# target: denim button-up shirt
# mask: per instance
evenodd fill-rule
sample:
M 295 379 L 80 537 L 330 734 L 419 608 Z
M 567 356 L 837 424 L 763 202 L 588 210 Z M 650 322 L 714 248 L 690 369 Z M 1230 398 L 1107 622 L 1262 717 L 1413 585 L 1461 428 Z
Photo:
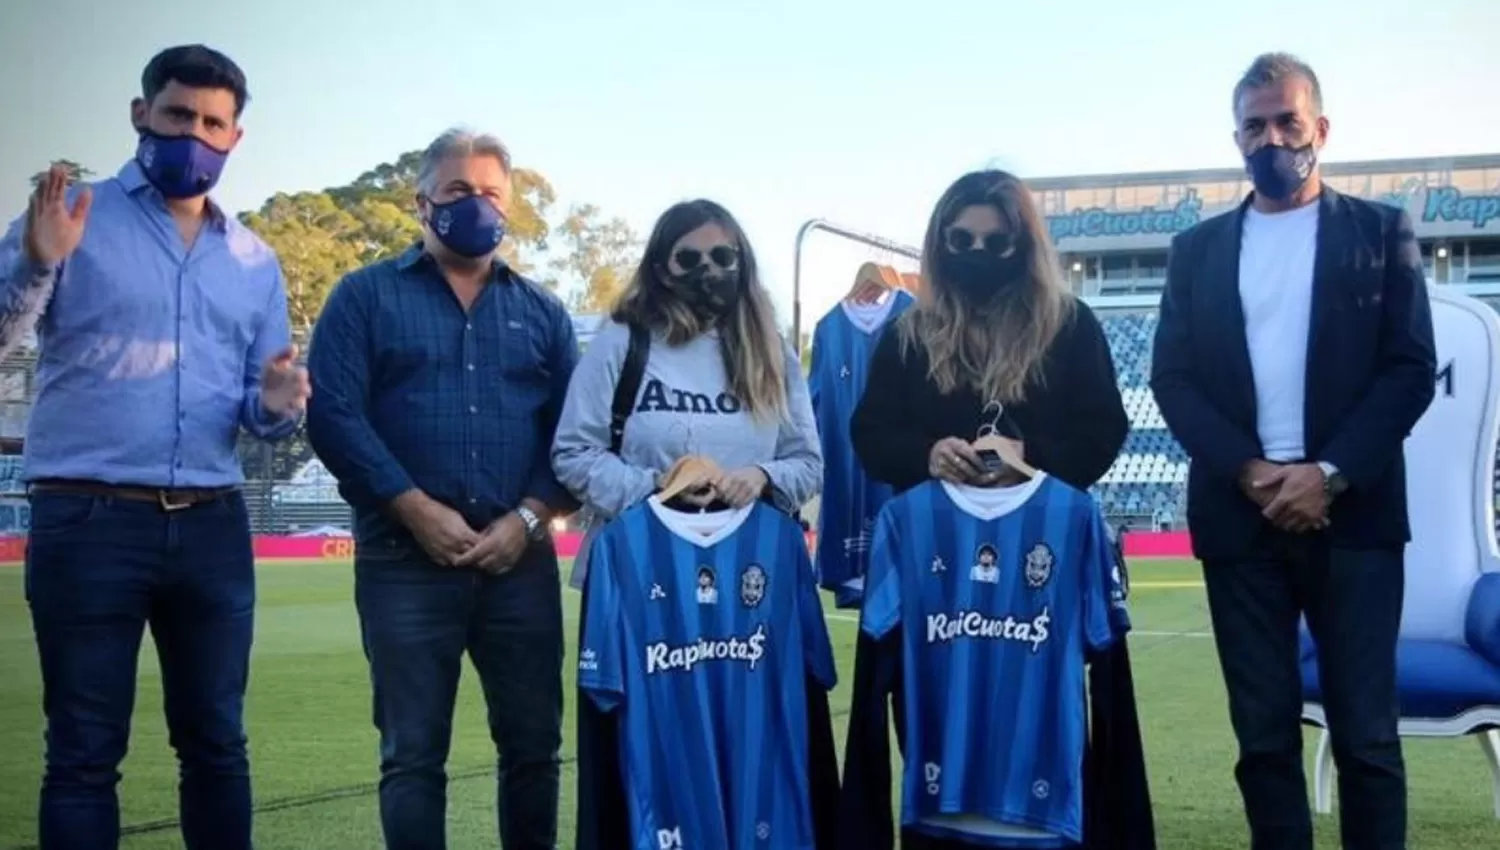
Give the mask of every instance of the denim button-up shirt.
M 430 256 L 417 246 L 402 255 L 355 272 L 339 283 L 321 313 L 310 348 L 309 369 L 313 390 L 308 417 L 308 435 L 317 454 L 340 483 L 340 493 L 355 508 L 358 540 L 406 536 L 381 510 L 394 498 L 413 487 L 460 512 L 478 529 L 532 497 L 554 507 L 569 501 L 550 469 L 549 453 L 558 417 L 578 353 L 572 322 L 559 298 L 497 262 L 492 278 L 466 312 Z

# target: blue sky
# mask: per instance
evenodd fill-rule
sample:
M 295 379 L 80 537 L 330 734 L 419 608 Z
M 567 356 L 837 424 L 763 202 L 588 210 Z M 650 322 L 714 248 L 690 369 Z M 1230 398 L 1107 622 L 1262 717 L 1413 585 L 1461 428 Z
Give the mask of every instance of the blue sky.
M 218 197 L 233 210 L 256 207 L 268 194 L 337 185 L 458 123 L 492 131 L 508 141 L 519 163 L 543 171 L 566 202 L 593 201 L 645 232 L 665 206 L 684 197 L 707 196 L 725 203 L 745 223 L 788 322 L 793 240 L 802 221 L 820 217 L 916 243 L 931 205 L 948 182 L 966 170 L 995 163 L 1029 176 L 1236 165 L 1228 92 L 1253 55 L 1272 49 L 1296 51 L 1319 71 L 1333 128 L 1326 160 L 1500 152 L 1499 2 L 1488 0 L 1341 0 L 1235 3 L 1003 0 L 693 2 L 657 0 L 512 3 L 471 0 L 273 0 L 235 5 L 171 0 L 0 0 L 0 107 L 0 214 L 11 217 L 24 207 L 27 177 L 54 158 L 72 158 L 110 174 L 134 151 L 127 109 L 148 56 L 166 45 L 202 40 L 227 52 L 246 69 L 252 91 L 244 141 L 232 160 Z M 804 314 L 814 319 L 847 289 L 855 263 L 879 256 L 819 236 L 809 248 Z

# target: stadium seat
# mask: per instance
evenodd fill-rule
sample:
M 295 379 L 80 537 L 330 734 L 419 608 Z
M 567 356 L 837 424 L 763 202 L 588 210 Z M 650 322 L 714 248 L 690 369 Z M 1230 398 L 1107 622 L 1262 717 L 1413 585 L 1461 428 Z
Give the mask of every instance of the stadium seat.
M 1500 818 L 1500 624 L 1500 558 L 1495 531 L 1495 467 L 1500 416 L 1500 316 L 1474 298 L 1434 288 L 1432 298 L 1439 364 L 1438 396 L 1406 442 L 1407 474 L 1413 538 L 1406 551 L 1406 584 L 1397 656 L 1402 737 L 1475 737 L 1492 767 L 1494 816 Z M 1323 729 L 1315 756 L 1314 801 L 1318 813 L 1331 812 L 1335 767 L 1323 708 L 1315 646 L 1303 624 L 1301 661 L 1304 696 L 1303 722 Z

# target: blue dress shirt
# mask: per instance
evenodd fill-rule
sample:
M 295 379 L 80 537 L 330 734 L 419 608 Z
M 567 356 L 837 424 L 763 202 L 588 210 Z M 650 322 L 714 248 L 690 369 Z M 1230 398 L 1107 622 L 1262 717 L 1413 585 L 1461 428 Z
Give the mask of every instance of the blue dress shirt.
M 285 287 L 276 254 L 253 233 L 210 203 L 210 218 L 189 248 L 162 199 L 133 160 L 114 177 L 93 184 L 93 202 L 80 247 L 57 268 L 38 267 L 26 257 L 23 242 L 25 217 L 13 223 L 0 243 L 0 345 L 10 344 L 36 320 L 39 349 L 35 399 L 29 418 L 25 450 L 25 479 L 83 479 L 118 485 L 203 488 L 233 486 L 244 480 L 234 446 L 241 426 L 262 439 L 280 439 L 295 431 L 296 419 L 274 419 L 260 406 L 260 377 L 265 363 L 290 343 Z

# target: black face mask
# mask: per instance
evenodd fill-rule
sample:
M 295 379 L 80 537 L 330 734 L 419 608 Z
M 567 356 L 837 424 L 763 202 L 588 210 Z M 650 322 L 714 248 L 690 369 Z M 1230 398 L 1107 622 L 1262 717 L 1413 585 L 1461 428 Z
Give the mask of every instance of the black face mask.
M 958 252 L 944 252 L 940 265 L 941 273 L 965 299 L 973 303 L 986 302 L 1002 291 L 1024 278 L 1027 266 L 1024 252 L 1018 249 L 1005 258 L 983 248 Z
M 702 265 L 684 274 L 664 274 L 666 287 L 692 309 L 701 318 L 712 321 L 718 321 L 731 312 L 738 302 L 741 290 L 738 270 L 724 272 Z

